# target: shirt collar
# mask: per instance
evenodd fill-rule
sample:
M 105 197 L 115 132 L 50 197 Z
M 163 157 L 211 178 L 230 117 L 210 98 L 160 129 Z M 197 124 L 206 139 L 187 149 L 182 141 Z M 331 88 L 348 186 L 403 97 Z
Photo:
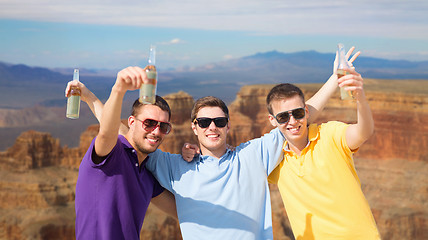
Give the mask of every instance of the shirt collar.
M 310 124 L 308 127 L 308 142 L 305 148 L 309 146 L 312 141 L 314 141 L 319 138 L 319 131 L 317 131 L 318 124 Z M 283 150 L 286 152 L 291 152 L 290 148 L 289 147 L 288 142 L 289 141 L 285 140 L 283 146 Z
M 211 156 L 205 155 L 197 154 L 194 159 L 195 160 L 199 162 L 210 161 L 214 161 L 218 159 L 216 158 Z M 226 149 L 226 152 L 217 160 L 220 162 L 224 160 L 226 158 L 227 160 L 227 156 L 232 153 L 232 150 L 228 149 Z

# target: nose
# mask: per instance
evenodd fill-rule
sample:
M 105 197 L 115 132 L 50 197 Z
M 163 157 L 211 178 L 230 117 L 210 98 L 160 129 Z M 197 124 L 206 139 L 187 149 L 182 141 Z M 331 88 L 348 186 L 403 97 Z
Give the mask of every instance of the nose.
M 289 122 L 287 123 L 292 124 L 297 122 L 297 121 L 292 114 L 289 114 Z
M 162 133 L 160 131 L 160 125 L 158 125 L 160 124 L 156 125 L 154 129 L 152 131 L 153 134 L 157 135 L 161 135 Z
M 209 129 L 213 129 L 217 128 L 213 120 L 208 127 Z

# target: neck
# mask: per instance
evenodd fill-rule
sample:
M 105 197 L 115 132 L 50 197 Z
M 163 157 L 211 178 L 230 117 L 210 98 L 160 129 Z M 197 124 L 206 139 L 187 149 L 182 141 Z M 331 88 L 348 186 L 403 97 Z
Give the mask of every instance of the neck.
M 140 166 L 144 160 L 145 160 L 148 155 L 148 154 L 143 153 L 137 150 L 138 162 Z
M 211 150 L 206 148 L 202 146 L 200 146 L 201 152 L 202 155 L 215 157 L 216 158 L 218 159 L 222 157 L 226 152 L 226 146 L 224 146 L 218 149 L 211 149 Z
M 138 160 L 139 165 L 141 165 L 144 160 L 145 160 L 148 155 L 147 153 L 144 153 L 139 150 L 136 145 L 132 140 L 132 138 L 128 135 L 130 134 L 128 134 L 124 136 L 134 149 L 135 150 L 137 154 Z
M 288 141 L 288 145 L 291 151 L 292 151 L 298 155 L 300 155 L 302 150 L 307 146 L 308 142 L 308 135 L 306 134 L 303 138 L 294 140 L 292 141 Z

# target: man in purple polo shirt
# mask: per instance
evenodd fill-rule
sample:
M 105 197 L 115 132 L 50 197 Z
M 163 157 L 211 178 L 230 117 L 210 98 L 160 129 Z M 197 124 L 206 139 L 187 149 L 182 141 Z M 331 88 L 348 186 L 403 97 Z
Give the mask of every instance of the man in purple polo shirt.
M 143 105 L 138 100 L 134 103 L 131 115 L 128 119 L 129 131 L 123 136 L 119 134 L 121 107 L 126 91 L 139 89 L 142 83 L 148 80 L 143 69 L 136 67 L 129 67 L 119 72 L 109 98 L 103 107 L 101 102 L 96 102 L 95 106 L 87 99 L 83 99 L 94 111 L 103 110 L 100 120 L 100 129 L 98 135 L 92 142 L 80 165 L 78 178 L 76 186 L 76 197 L 75 201 L 76 215 L 76 239 L 139 239 L 140 232 L 146 211 L 150 201 L 172 216 L 176 216 L 175 200 L 171 193 L 163 189 L 152 175 L 145 167 L 145 160 L 150 152 L 154 152 L 171 129 L 170 119 L 171 111 L 166 101 L 162 98 L 157 96 L 155 105 Z

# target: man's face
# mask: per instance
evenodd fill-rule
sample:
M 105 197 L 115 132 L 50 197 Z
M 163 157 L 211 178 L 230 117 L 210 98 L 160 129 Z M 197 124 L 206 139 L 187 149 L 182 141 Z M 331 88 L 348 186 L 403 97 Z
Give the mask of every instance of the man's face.
M 159 126 L 158 126 L 152 131 L 145 129 L 145 126 L 143 122 L 147 119 L 151 119 L 156 121 L 165 122 L 169 122 L 168 116 L 169 118 L 168 112 L 164 111 L 157 106 L 153 105 L 144 105 L 140 110 L 138 116 L 129 116 L 128 123 L 130 127 L 130 132 L 133 145 L 137 150 L 145 154 L 148 154 L 155 151 L 159 146 L 163 140 L 166 134 L 162 132 Z
M 227 122 L 226 126 L 222 127 L 217 127 L 213 120 L 208 127 L 204 128 L 200 127 L 197 123 L 192 123 L 192 128 L 199 141 L 201 149 L 203 154 L 208 155 L 206 154 L 217 152 L 221 152 L 226 150 L 226 140 L 227 134 L 229 130 L 229 122 Z M 201 118 L 214 118 L 225 117 L 225 114 L 220 107 L 204 107 L 199 110 L 196 116 L 196 119 Z
M 287 141 L 292 142 L 295 140 L 299 140 L 303 138 L 307 138 L 308 131 L 307 128 L 308 112 L 307 108 L 301 98 L 297 95 L 286 99 L 275 100 L 272 103 L 273 116 L 269 114 L 269 119 L 271 123 L 274 127 L 278 127 L 285 137 Z M 305 115 L 302 119 L 297 119 L 291 114 L 291 110 L 299 109 L 300 108 L 304 108 Z M 288 122 L 286 122 L 281 124 L 274 118 L 279 114 L 277 113 L 288 112 L 289 116 L 287 116 L 284 114 L 281 116 L 286 116 L 281 119 L 289 118 Z M 302 117 L 302 111 L 297 110 L 295 113 L 298 118 Z

